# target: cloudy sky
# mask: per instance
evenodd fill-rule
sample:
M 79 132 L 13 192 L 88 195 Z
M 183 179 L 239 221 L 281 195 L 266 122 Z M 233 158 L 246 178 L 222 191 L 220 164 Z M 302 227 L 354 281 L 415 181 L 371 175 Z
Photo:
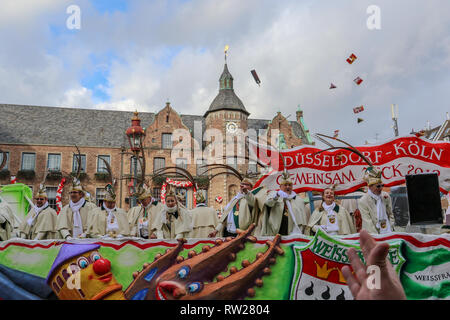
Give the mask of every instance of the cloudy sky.
M 295 112 L 300 104 L 309 131 L 332 134 L 338 128 L 342 138 L 356 145 L 390 139 L 393 135 L 390 106 L 394 103 L 399 106 L 399 127 L 401 135 L 424 128 L 429 120 L 431 127 L 441 125 L 449 111 L 450 73 L 450 1 L 446 0 L 329 0 L 323 1 L 281 0 L 63 0 L 1 0 L 0 7 L 0 103 L 154 112 L 160 110 L 168 99 L 179 113 L 203 115 L 218 92 L 218 79 L 223 69 L 225 45 L 229 45 L 228 66 L 234 78 L 235 91 L 251 114 L 251 118 L 272 119 L 278 110 L 295 121 Z M 66 9 L 71 5 L 79 6 L 81 12 L 80 29 L 69 29 L 66 21 L 73 22 Z M 366 9 L 375 4 L 380 10 L 380 29 L 369 30 L 367 23 L 375 17 Z M 255 68 L 261 80 L 261 87 L 257 86 L 249 72 Z M 364 104 L 365 111 L 356 116 L 351 109 Z M 345 61 L 352 52 L 359 58 L 351 65 Z M 358 76 L 365 80 L 359 87 L 352 81 Z M 329 90 L 331 81 L 338 88 Z M 357 125 L 357 116 L 365 120 Z

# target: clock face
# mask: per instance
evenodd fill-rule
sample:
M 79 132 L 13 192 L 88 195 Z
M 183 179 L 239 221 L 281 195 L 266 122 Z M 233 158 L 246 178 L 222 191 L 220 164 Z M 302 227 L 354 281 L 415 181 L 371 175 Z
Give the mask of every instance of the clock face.
M 232 122 L 228 122 L 226 125 L 226 129 L 228 133 L 235 133 L 237 131 L 238 127 L 236 123 Z

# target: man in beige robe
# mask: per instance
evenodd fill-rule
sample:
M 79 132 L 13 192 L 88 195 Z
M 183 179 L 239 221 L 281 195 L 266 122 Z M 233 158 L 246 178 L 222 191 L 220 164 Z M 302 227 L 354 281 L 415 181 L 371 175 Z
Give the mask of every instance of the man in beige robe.
M 88 202 L 84 197 L 85 193 L 78 181 L 74 181 L 74 185 L 71 187 L 69 204 L 63 207 L 57 218 L 56 228 L 62 238 L 68 240 L 75 238 L 87 238 L 87 230 L 92 218 L 92 211 L 96 208 L 95 204 Z
M 308 220 L 305 207 L 304 199 L 297 195 L 293 190 L 293 183 L 289 176 L 283 173 L 280 184 L 280 191 L 272 191 L 268 196 L 263 209 L 262 236 L 274 236 L 278 234 L 282 235 L 303 234 L 305 228 L 307 224 Z
M 362 228 L 366 230 L 370 233 L 384 234 L 389 233 L 394 231 L 394 223 L 395 221 L 392 209 L 392 204 L 390 196 L 386 192 L 382 191 L 384 185 L 383 185 L 381 177 L 381 172 L 377 171 L 370 167 L 366 172 L 364 179 L 368 185 L 368 192 L 358 200 L 358 207 L 360 211 L 362 220 Z
M 4 241 L 8 240 L 13 237 L 14 237 L 14 218 L 13 213 L 11 208 L 8 204 L 4 202 L 0 202 L 0 241 Z
M 187 239 L 192 231 L 192 217 L 190 212 L 178 202 L 176 195 L 172 192 L 168 192 L 166 196 L 166 203 L 156 218 L 151 231 L 155 232 L 158 239 Z
M 326 188 L 323 193 L 322 198 L 323 200 L 319 208 L 316 209 L 309 220 L 305 233 L 307 235 L 312 235 L 317 232 L 319 228 L 331 235 L 346 235 L 356 233 L 356 229 L 352 218 L 348 212 L 343 206 L 339 206 L 335 201 L 334 190 L 331 188 Z
M 196 198 L 197 202 L 196 208 L 192 209 L 191 212 L 193 225 L 193 229 L 190 235 L 190 238 L 208 238 L 215 229 L 219 222 L 217 212 L 212 208 L 206 206 L 206 200 L 203 195 L 202 190 L 198 190 Z
M 246 178 L 241 181 L 240 187 L 240 191 L 226 206 L 222 215 L 219 220 L 219 223 L 209 237 L 221 236 L 228 237 L 228 236 L 235 237 L 242 231 L 247 229 L 252 223 L 257 223 L 258 211 L 260 207 L 258 197 L 255 196 L 261 189 L 252 190 L 253 182 L 249 179 Z
M 130 230 L 126 212 L 122 209 L 116 207 L 116 197 L 114 192 L 110 192 L 107 190 L 106 196 L 103 202 L 102 207 L 98 208 L 98 207 L 93 210 L 90 226 L 88 228 L 88 237 L 93 238 L 109 238 L 118 239 L 130 236 Z
M 56 225 L 57 215 L 55 210 L 49 206 L 46 191 L 43 185 L 41 185 L 35 196 L 36 203 L 34 207 L 31 207 L 26 219 L 19 227 L 20 237 L 24 239 L 36 240 L 57 239 Z
M 127 218 L 129 223 L 130 229 L 130 235 L 134 237 L 138 237 L 146 239 L 156 239 L 156 234 L 152 231 L 152 227 L 154 223 L 156 218 L 162 209 L 162 204 L 153 198 L 149 190 L 144 190 L 138 198 L 140 204 L 130 209 L 127 214 Z

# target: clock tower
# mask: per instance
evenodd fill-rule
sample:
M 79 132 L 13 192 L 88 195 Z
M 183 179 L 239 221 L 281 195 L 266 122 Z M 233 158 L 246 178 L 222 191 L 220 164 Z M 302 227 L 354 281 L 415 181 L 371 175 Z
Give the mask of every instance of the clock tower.
M 245 108 L 243 103 L 234 91 L 233 84 L 233 78 L 228 69 L 227 63 L 225 62 L 224 68 L 219 80 L 219 92 L 211 104 L 204 116 L 206 126 L 206 130 L 211 129 L 216 129 L 221 132 L 223 141 L 223 156 L 229 156 L 230 147 L 235 149 L 231 156 L 222 162 L 232 166 L 241 172 L 245 173 L 248 169 L 248 164 L 237 164 L 238 161 L 244 161 L 235 157 L 238 153 L 237 146 L 231 146 L 230 143 L 236 145 L 240 138 L 242 138 L 242 132 L 247 132 L 248 126 L 248 117 L 250 114 Z M 217 196 L 221 196 L 226 204 L 239 190 L 239 183 L 238 179 L 232 176 L 220 175 L 210 184 L 210 199 L 214 199 Z

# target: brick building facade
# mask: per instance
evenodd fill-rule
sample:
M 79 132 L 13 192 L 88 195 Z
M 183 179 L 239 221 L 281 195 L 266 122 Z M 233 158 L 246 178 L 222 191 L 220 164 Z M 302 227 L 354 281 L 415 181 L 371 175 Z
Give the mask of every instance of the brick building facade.
M 17 181 L 29 185 L 35 192 L 48 169 L 54 172 L 46 184 L 51 204 L 54 205 L 56 190 L 61 178 L 60 172 L 68 174 L 77 170 L 74 154 L 77 145 L 82 155 L 82 185 L 90 193 L 92 200 L 98 203 L 103 199 L 106 182 L 104 164 L 98 157 L 102 157 L 110 163 L 114 176 L 119 182 L 116 190 L 119 206 L 127 210 L 130 206 L 129 189 L 133 182 L 132 177 L 135 170 L 135 162 L 127 151 L 129 144 L 125 131 L 131 124 L 133 112 L 50 107 L 30 106 L 3 104 L 0 108 L 0 149 L 7 152 L 7 166 L 0 173 L 0 185 L 9 184 L 11 175 L 16 175 Z M 234 149 L 234 154 L 223 162 L 234 166 L 241 172 L 260 170 L 253 164 L 236 157 L 238 151 L 232 142 L 242 138 L 242 132 L 255 132 L 258 136 L 266 134 L 269 141 L 275 131 L 277 136 L 282 137 L 283 146 L 288 147 L 313 143 L 304 122 L 301 109 L 296 112 L 296 121 L 288 121 L 279 111 L 272 120 L 252 119 L 242 102 L 234 92 L 232 76 L 226 64 L 219 80 L 219 92 L 203 116 L 178 114 L 169 102 L 157 113 L 140 112 L 138 115 L 146 134 L 144 139 L 146 171 L 155 198 L 159 198 L 162 180 L 152 180 L 151 176 L 157 168 L 172 166 L 180 166 L 186 168 L 196 179 L 200 187 L 206 190 L 208 205 L 220 209 L 235 195 L 239 187 L 239 181 L 235 177 L 223 175 L 216 177 L 212 182 L 199 167 L 208 162 L 208 156 L 218 157 L 221 151 L 210 147 L 222 137 L 223 147 L 223 155 L 229 155 L 229 151 Z M 187 208 L 193 207 L 193 195 L 192 188 L 177 190 L 185 195 Z M 179 143 L 188 146 L 188 153 L 178 158 L 173 152 Z M 64 206 L 68 201 L 68 188 L 64 188 L 62 199 Z M 223 199 L 222 205 L 214 201 L 220 195 Z M 221 133 L 210 138 L 211 133 Z M 188 132 L 188 136 L 181 134 Z

